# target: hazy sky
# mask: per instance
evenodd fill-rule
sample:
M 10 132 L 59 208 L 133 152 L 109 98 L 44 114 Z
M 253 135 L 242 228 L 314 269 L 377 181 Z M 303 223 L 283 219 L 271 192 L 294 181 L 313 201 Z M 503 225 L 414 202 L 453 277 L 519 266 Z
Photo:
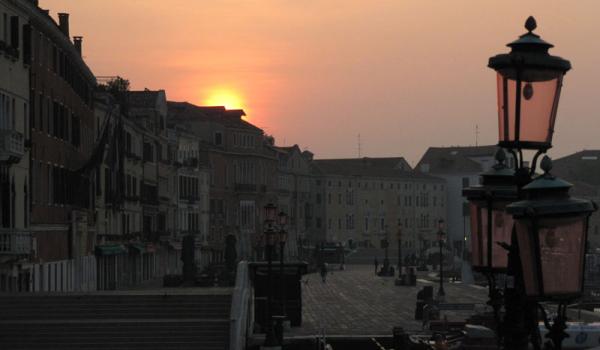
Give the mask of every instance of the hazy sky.
M 494 72 L 486 67 L 488 57 L 508 50 L 504 45 L 524 32 L 523 24 L 528 15 L 534 15 L 538 23 L 537 33 L 556 46 L 551 52 L 572 61 L 573 69 L 566 76 L 559 111 L 553 148 L 550 153 L 555 157 L 583 149 L 600 148 L 600 121 L 596 115 L 600 98 L 600 76 L 599 3 L 595 1 L 478 1 L 392 0 L 388 1 L 310 0 L 168 0 L 40 0 L 41 7 L 49 8 L 54 17 L 58 11 L 71 13 L 71 35 L 84 35 L 84 56 L 95 75 L 119 75 L 129 79 L 134 89 L 166 89 L 168 99 L 199 104 L 214 102 L 219 90 L 236 96 L 223 99 L 247 110 L 249 120 L 274 135 L 280 145 L 299 144 L 301 148 L 310 150 L 320 157 L 357 157 L 357 135 L 361 134 L 362 156 L 404 156 L 414 165 L 428 146 L 475 145 L 475 125 L 479 125 L 479 144 L 497 143 L 497 120 Z

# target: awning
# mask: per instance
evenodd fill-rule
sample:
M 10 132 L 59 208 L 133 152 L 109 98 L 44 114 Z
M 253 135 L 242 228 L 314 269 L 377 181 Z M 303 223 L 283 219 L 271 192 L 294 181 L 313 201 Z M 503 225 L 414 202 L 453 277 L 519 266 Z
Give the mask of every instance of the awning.
M 144 244 L 140 243 L 131 243 L 130 242 L 129 247 L 132 253 L 136 253 L 140 254 L 145 252 L 146 248 Z
M 105 256 L 116 255 L 125 254 L 127 251 L 123 245 L 119 244 L 112 244 L 110 245 L 104 245 L 96 246 L 95 251 L 97 255 Z

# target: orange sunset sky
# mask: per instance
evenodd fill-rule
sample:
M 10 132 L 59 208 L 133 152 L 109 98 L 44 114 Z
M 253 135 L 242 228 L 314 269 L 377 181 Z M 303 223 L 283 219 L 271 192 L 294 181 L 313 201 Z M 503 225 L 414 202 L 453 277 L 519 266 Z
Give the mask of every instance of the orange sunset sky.
M 166 89 L 168 99 L 203 104 L 226 104 L 232 108 L 245 108 L 249 120 L 275 136 L 279 145 L 298 144 L 321 158 L 357 156 L 357 134 L 361 135 L 363 156 L 404 156 L 414 165 L 428 146 L 475 145 L 475 125 L 479 125 L 479 144 L 497 143 L 495 73 L 486 67 L 489 56 L 508 50 L 504 45 L 524 32 L 523 24 L 528 15 L 534 15 L 538 23 L 537 33 L 556 46 L 551 53 L 571 60 L 573 67 L 565 79 L 551 155 L 556 157 L 583 149 L 600 148 L 600 119 L 596 116 L 600 99 L 600 76 L 599 3 L 595 1 L 474 1 L 395 0 L 385 1 L 311 0 L 41 0 L 40 4 L 55 17 L 57 12 L 71 13 L 71 35 L 82 35 L 85 60 L 96 75 L 120 75 L 130 80 L 134 89 Z

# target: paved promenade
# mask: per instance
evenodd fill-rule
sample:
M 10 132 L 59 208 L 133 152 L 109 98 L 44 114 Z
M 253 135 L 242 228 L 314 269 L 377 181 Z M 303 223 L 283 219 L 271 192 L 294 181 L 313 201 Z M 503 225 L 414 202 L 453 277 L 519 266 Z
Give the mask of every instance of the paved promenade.
M 427 275 L 420 275 L 416 287 L 406 287 L 394 286 L 394 278 L 383 278 L 375 275 L 373 266 L 363 265 L 347 265 L 346 271 L 334 271 L 328 274 L 326 283 L 322 282 L 319 274 L 308 274 L 303 277 L 303 327 L 291 330 L 292 335 L 320 334 L 323 328 L 328 335 L 374 335 L 391 334 L 392 327 L 401 326 L 408 330 L 421 330 L 421 321 L 414 320 L 414 313 L 417 292 L 425 285 L 433 285 L 435 294 L 438 289 L 438 283 L 431 281 Z M 447 303 L 484 303 L 487 299 L 487 288 L 456 283 L 444 284 Z M 471 313 L 460 311 L 456 312 L 445 312 L 449 320 L 460 320 L 465 318 Z

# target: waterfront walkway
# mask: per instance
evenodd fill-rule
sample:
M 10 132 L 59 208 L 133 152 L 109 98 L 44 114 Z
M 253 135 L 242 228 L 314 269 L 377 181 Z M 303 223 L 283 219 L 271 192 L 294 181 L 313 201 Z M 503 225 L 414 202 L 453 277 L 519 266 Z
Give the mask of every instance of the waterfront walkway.
M 291 329 L 290 335 L 299 335 L 320 334 L 324 331 L 328 335 L 389 335 L 394 326 L 404 327 L 405 330 L 420 330 L 422 326 L 421 321 L 414 320 L 415 305 L 417 292 L 424 286 L 429 285 L 434 286 L 434 295 L 438 291 L 438 283 L 434 281 L 435 276 L 424 274 L 418 276 L 417 287 L 403 287 L 394 285 L 394 278 L 384 278 L 374 275 L 374 266 L 362 265 L 346 265 L 346 271 L 335 270 L 328 274 L 326 283 L 322 282 L 319 274 L 315 273 L 303 276 L 302 288 L 303 298 L 303 327 Z M 487 288 L 474 285 L 464 285 L 460 283 L 446 283 L 444 287 L 446 294 L 446 303 L 467 303 L 484 304 L 487 299 Z M 465 311 L 449 311 L 442 313 L 450 320 L 463 320 L 471 314 Z

